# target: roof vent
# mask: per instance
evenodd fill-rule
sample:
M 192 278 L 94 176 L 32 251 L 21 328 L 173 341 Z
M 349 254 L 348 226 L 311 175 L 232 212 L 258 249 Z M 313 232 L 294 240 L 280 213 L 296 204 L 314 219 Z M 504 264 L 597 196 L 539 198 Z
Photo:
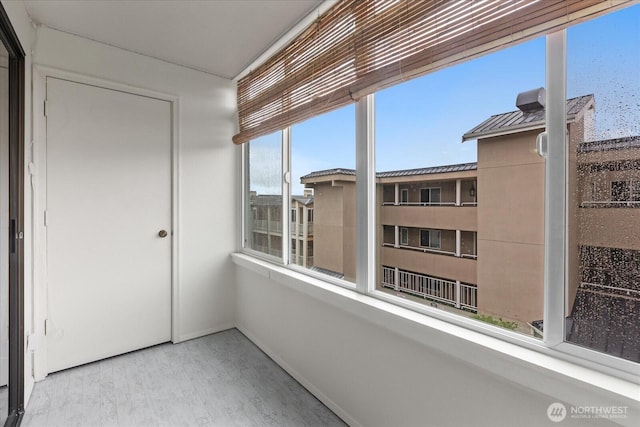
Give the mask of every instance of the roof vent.
M 546 93 L 545 89 L 543 87 L 519 93 L 517 96 L 516 103 L 517 108 L 524 112 L 531 112 L 539 110 L 544 109 L 545 105 Z

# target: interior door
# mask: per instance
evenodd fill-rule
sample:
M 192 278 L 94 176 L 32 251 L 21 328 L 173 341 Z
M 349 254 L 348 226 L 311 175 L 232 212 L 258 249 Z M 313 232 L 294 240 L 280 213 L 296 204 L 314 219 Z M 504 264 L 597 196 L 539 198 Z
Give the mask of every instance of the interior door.
M 46 213 L 48 314 L 46 324 L 48 371 L 52 372 L 168 341 L 171 336 L 171 104 L 167 101 L 60 79 L 48 77 L 46 83 L 46 135 Z

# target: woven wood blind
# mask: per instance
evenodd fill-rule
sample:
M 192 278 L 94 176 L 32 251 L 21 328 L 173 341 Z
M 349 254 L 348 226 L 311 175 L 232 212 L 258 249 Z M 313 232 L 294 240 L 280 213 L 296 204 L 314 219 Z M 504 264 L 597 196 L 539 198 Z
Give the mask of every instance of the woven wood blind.
M 238 82 L 237 97 L 239 117 L 239 133 L 233 137 L 233 143 L 240 144 L 345 105 L 382 88 L 551 32 L 629 4 L 631 0 L 414 0 L 343 0 L 336 4 L 274 56 Z

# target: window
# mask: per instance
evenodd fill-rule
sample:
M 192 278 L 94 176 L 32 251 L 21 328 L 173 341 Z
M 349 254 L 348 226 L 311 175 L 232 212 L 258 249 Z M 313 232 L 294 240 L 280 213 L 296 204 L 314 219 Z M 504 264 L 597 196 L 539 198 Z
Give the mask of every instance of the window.
M 401 192 L 400 203 L 404 205 L 408 204 L 409 200 L 409 190 L 405 188 L 406 189 L 401 189 Z
M 351 105 L 311 119 L 291 127 L 291 198 L 301 201 L 308 210 L 303 233 L 298 233 L 299 237 L 305 236 L 306 241 L 298 245 L 297 253 L 292 253 L 291 260 L 303 258 L 306 262 L 297 264 L 302 265 L 314 273 L 355 283 L 356 231 L 356 210 L 355 201 L 356 187 L 355 164 L 355 107 Z M 300 223 L 304 222 L 305 217 L 301 206 L 298 216 Z M 310 257 L 311 249 L 309 245 L 313 245 L 313 258 Z
M 420 246 L 425 247 L 436 249 L 440 249 L 441 245 L 441 232 L 438 230 L 429 230 L 421 229 L 420 232 Z
M 420 200 L 421 204 L 426 205 L 436 205 L 440 204 L 440 188 L 422 188 L 420 191 Z
M 611 182 L 611 200 L 621 202 L 640 201 L 640 180 L 631 180 L 629 181 L 615 181 Z
M 392 302 L 411 301 L 429 307 L 444 307 L 432 297 L 417 298 L 418 293 L 383 286 L 383 266 L 409 272 L 415 277 L 437 278 L 455 293 L 446 301 L 459 301 L 468 290 L 468 300 L 478 304 L 474 307 L 453 307 L 456 314 L 467 317 L 482 315 L 479 320 L 501 319 L 521 332 L 533 336 L 530 322 L 542 320 L 544 279 L 542 271 L 544 247 L 544 206 L 542 199 L 544 184 L 544 159 L 532 152 L 537 135 L 544 130 L 544 111 L 536 105 L 525 106 L 526 114 L 514 107 L 519 94 L 545 85 L 545 38 L 539 38 L 486 56 L 432 73 L 375 93 L 375 151 L 377 180 L 383 188 L 376 192 L 382 225 L 410 224 L 407 243 L 398 248 L 382 244 L 378 245 L 376 290 L 382 291 Z M 383 202 L 391 200 L 395 186 L 401 189 L 401 201 L 416 201 L 408 207 L 389 206 Z M 528 130 L 524 125 L 537 117 L 538 125 Z M 485 202 L 476 202 L 480 184 Z M 456 282 L 468 284 L 468 288 L 455 287 Z M 384 228 L 376 224 L 378 233 L 385 233 Z M 443 304 L 449 312 L 451 304 Z
M 290 139 L 284 147 L 285 163 L 291 162 L 291 188 L 283 206 L 306 197 L 308 240 L 291 243 L 291 262 L 306 267 L 310 274 L 344 285 L 339 279 L 355 282 L 357 291 L 431 315 L 451 320 L 450 313 L 506 328 L 523 335 L 513 342 L 538 343 L 587 360 L 605 363 L 630 373 L 640 359 L 633 340 L 602 342 L 621 329 L 628 331 L 617 337 L 637 336 L 640 294 L 640 237 L 635 219 L 640 198 L 640 113 L 636 104 L 640 94 L 636 70 L 640 68 L 640 59 L 631 53 L 640 50 L 633 23 L 640 19 L 640 6 L 635 5 L 567 29 L 567 42 L 561 32 L 534 39 L 389 87 L 359 101 L 356 108 L 346 107 L 286 128 Z M 607 316 L 604 310 L 621 297 L 634 301 L 621 316 Z M 548 144 L 549 154 L 535 150 L 537 136 L 544 132 L 567 144 Z M 356 258 L 356 242 L 368 242 L 375 254 Z M 256 222 L 266 219 L 263 210 L 245 213 Z M 356 264 L 369 277 L 356 282 Z M 354 134 L 366 125 L 373 127 L 374 139 L 369 131 Z M 356 176 L 369 180 L 356 190 Z M 474 329 L 474 323 L 465 319 L 460 323 Z M 542 89 L 548 80 L 552 87 L 546 94 Z M 567 94 L 555 85 L 566 82 Z M 493 336 L 512 337 L 508 331 Z M 621 326 L 620 318 L 633 320 Z M 567 60 L 567 76 L 561 65 Z M 553 239 L 544 239 L 554 229 Z M 303 210 L 296 217 L 305 219 Z M 608 322 L 602 329 L 593 327 Z
M 275 133 L 252 141 L 246 147 L 247 154 L 246 159 L 246 206 L 251 214 L 245 216 L 246 220 L 244 239 L 244 247 L 275 257 L 282 257 L 282 209 L 283 205 L 281 173 L 282 167 L 282 132 Z
M 400 227 L 400 244 L 405 246 L 408 245 L 409 245 L 409 232 L 408 228 L 406 228 L 402 227 L 401 229 Z
M 594 100 L 594 105 L 586 111 L 584 121 L 568 124 L 568 190 L 567 199 L 568 223 L 565 291 L 567 296 L 564 315 L 568 318 L 564 336 L 567 341 L 600 353 L 640 363 L 637 339 L 640 327 L 640 267 L 636 261 L 640 252 L 640 229 L 637 224 L 637 211 L 640 205 L 640 174 L 640 112 L 637 101 L 640 97 L 640 81 L 637 76 L 640 68 L 640 41 L 637 24 L 640 20 L 640 5 L 636 5 L 572 27 L 567 30 L 567 84 L 568 98 L 590 93 Z M 593 206 L 600 209 L 577 209 L 573 197 L 574 192 L 584 192 L 591 185 Z M 601 189 L 601 197 L 596 196 L 597 187 Z
M 294 208 L 295 209 L 291 209 L 291 222 L 295 223 L 296 221 L 296 209 Z

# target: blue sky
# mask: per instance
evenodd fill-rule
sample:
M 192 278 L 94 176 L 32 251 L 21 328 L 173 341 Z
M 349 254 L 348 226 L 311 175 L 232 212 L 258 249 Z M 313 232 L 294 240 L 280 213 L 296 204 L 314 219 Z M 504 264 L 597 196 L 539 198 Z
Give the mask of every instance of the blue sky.
M 541 37 L 498 52 L 403 83 L 376 93 L 376 170 L 381 171 L 424 167 L 476 161 L 476 141 L 460 143 L 463 134 L 492 115 L 515 110 L 515 99 L 519 92 L 545 86 L 545 38 Z M 640 135 L 640 5 L 636 5 L 568 29 L 567 98 L 592 93 L 596 96 L 596 139 L 604 139 L 629 135 Z M 292 194 L 302 194 L 299 177 L 313 171 L 340 167 L 355 168 L 355 153 L 354 104 L 292 126 Z M 251 158 L 272 159 L 263 171 L 252 171 L 252 189 L 273 194 L 279 186 L 279 164 L 277 158 L 280 133 L 261 138 L 260 144 L 254 144 Z

